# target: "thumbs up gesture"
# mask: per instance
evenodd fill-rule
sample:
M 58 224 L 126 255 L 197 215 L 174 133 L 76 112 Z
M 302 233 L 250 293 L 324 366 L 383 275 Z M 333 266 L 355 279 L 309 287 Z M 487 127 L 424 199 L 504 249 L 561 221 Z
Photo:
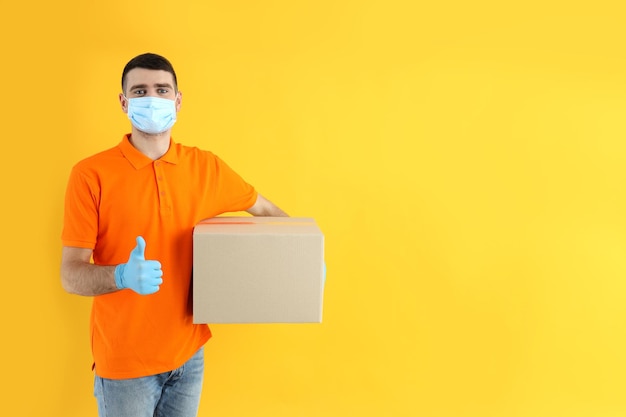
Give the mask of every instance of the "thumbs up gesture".
M 155 260 L 145 260 L 145 251 L 146 243 L 143 237 L 139 236 L 136 239 L 137 245 L 131 252 L 127 263 L 123 264 L 117 265 L 115 269 L 115 282 L 118 289 L 129 288 L 141 295 L 145 295 L 152 294 L 158 291 L 163 281 L 162 276 L 161 263 Z

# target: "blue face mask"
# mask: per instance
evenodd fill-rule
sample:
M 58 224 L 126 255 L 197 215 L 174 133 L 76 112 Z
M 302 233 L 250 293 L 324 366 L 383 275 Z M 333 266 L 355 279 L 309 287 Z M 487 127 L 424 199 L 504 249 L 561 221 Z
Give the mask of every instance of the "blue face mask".
M 166 131 L 174 125 L 177 116 L 176 111 L 175 100 L 166 99 L 155 97 L 140 97 L 136 98 L 128 99 L 128 116 L 133 126 L 140 131 L 151 134 L 158 134 Z

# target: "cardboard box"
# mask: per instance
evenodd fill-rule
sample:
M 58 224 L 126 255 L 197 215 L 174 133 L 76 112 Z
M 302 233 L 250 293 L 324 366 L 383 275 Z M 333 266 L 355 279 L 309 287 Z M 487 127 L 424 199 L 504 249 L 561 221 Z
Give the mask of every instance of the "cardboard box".
M 314 220 L 309 218 L 267 217 L 217 217 L 200 222 L 195 228 L 193 235 L 193 309 L 194 323 L 301 323 L 322 322 L 323 285 L 324 237 Z

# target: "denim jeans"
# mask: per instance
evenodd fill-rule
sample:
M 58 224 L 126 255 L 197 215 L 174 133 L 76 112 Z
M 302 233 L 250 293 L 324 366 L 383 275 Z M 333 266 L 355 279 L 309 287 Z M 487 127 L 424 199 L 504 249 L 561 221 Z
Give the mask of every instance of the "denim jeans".
M 204 369 L 203 347 L 196 354 L 181 367 L 172 371 L 151 376 L 131 379 L 115 380 L 102 378 L 96 375 L 95 379 L 94 394 L 97 400 L 100 417 L 196 417 L 201 393 Z

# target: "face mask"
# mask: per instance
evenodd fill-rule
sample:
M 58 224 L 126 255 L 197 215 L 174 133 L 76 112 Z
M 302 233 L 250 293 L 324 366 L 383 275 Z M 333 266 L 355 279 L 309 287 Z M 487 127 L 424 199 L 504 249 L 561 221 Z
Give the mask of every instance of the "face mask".
M 171 128 L 176 120 L 176 113 L 175 100 L 166 99 L 155 97 L 140 97 L 136 98 L 128 99 L 128 116 L 133 126 L 140 131 L 151 134 L 156 134 L 164 132 Z

